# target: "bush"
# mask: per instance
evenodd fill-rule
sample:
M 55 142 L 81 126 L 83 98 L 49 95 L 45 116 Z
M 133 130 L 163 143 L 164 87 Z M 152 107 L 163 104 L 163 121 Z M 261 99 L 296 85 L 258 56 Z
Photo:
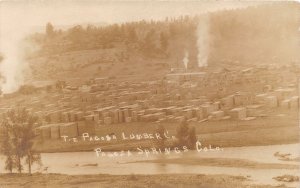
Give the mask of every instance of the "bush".
M 190 149 L 194 149 L 195 148 L 195 144 L 197 140 L 195 127 L 189 126 L 186 120 L 185 120 L 181 122 L 177 128 L 176 133 L 176 138 L 178 139 L 177 141 L 177 145 L 182 146 L 186 146 Z
M 131 174 L 128 178 L 128 180 L 133 180 L 134 181 L 138 180 L 138 179 L 135 174 Z

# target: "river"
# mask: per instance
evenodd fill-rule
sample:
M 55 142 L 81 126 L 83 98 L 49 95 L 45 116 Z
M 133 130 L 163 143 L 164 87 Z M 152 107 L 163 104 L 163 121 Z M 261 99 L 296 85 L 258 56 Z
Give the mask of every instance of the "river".
M 188 158 L 198 159 L 205 158 L 219 158 L 246 159 L 251 161 L 265 163 L 288 164 L 292 164 L 299 165 L 300 163 L 295 161 L 283 161 L 274 156 L 274 152 L 287 153 L 291 153 L 291 158 L 300 157 L 300 144 L 286 144 L 284 145 L 258 146 L 238 147 L 226 148 L 222 151 L 214 151 L 204 152 L 190 151 L 186 153 L 163 155 L 165 154 L 151 154 L 147 157 L 144 155 L 140 155 L 136 152 L 132 152 L 132 156 L 114 157 L 103 156 L 97 157 L 95 152 L 79 152 L 57 153 L 45 153 L 41 154 L 43 164 L 42 168 L 34 167 L 35 171 L 39 171 L 45 173 L 60 173 L 73 175 L 80 174 L 110 174 L 117 175 L 140 174 L 170 174 L 174 173 L 207 174 L 215 174 L 238 175 L 249 177 L 253 183 L 262 184 L 268 184 L 277 185 L 282 183 L 271 178 L 278 176 L 287 174 L 300 176 L 300 169 L 277 169 L 255 168 L 233 167 L 212 166 L 180 164 L 165 164 L 149 162 L 146 163 L 141 161 L 158 159 L 179 158 L 185 159 Z M 287 185 L 296 187 L 296 183 L 288 183 Z M 5 162 L 1 162 L 0 166 L 2 170 Z M 1 161 L 4 160 L 2 156 Z

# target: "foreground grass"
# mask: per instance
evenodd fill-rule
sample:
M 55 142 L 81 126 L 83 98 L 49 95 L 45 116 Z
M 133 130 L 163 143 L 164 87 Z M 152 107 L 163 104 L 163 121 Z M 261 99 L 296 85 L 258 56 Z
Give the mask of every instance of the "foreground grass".
M 249 181 L 245 177 L 239 176 L 215 175 L 193 175 L 185 174 L 163 175 L 108 175 L 104 174 L 92 175 L 77 175 L 47 174 L 34 174 L 30 176 L 25 174 L 0 174 L 0 187 L 9 188 L 16 188 L 20 187 L 27 188 L 41 188 L 45 187 L 58 188 L 70 188 L 68 187 L 77 188 L 85 187 L 94 188 L 116 188 L 120 187 L 133 188 L 172 188 L 176 187 L 181 188 L 252 188 L 273 188 L 274 186 L 266 185 L 250 185 Z M 283 186 L 276 186 L 277 187 L 285 187 Z

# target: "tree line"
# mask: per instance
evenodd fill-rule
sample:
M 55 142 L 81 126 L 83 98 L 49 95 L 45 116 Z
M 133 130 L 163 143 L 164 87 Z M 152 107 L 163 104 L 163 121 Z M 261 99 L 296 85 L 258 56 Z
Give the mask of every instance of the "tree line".
M 126 48 L 140 52 L 146 56 L 167 56 L 170 43 L 170 41 L 177 37 L 184 36 L 189 37 L 191 32 L 196 29 L 196 17 L 193 18 L 188 16 L 181 16 L 177 18 L 167 18 L 162 21 L 146 21 L 144 20 L 136 22 L 129 22 L 120 24 L 104 25 L 100 26 L 90 25 L 85 26 L 79 25 L 74 26 L 66 30 L 62 30 L 57 28 L 50 22 L 46 24 L 44 33 L 38 33 L 31 36 L 31 40 L 33 40 L 42 47 L 40 53 L 45 54 L 53 54 L 57 53 L 77 50 L 98 49 L 104 49 L 125 46 Z
M 51 23 L 46 23 L 45 32 L 36 34 L 30 37 L 41 46 L 39 54 L 55 54 L 78 50 L 105 49 L 123 47 L 147 57 L 160 57 L 167 58 L 179 54 L 187 48 L 197 51 L 197 27 L 199 22 L 204 17 L 198 16 L 183 16 L 157 21 L 152 20 L 148 21 L 144 20 L 119 24 L 103 25 L 98 26 L 94 25 L 86 25 L 88 26 L 77 25 L 65 30 L 60 29 Z M 226 10 L 207 13 L 209 16 L 209 33 L 212 39 L 209 41 L 211 57 L 213 61 L 223 60 L 225 58 L 232 58 L 241 61 L 251 61 L 259 59 L 267 59 L 276 56 L 284 56 L 280 58 L 298 57 L 296 43 L 294 42 L 298 35 L 298 22 L 296 14 L 296 6 L 292 3 L 279 3 L 277 4 L 263 5 L 233 10 Z M 256 49 L 258 45 L 262 49 Z M 279 10 L 283 14 L 278 14 Z M 194 57 L 199 52 L 195 52 Z M 268 53 L 260 53 L 264 51 Z

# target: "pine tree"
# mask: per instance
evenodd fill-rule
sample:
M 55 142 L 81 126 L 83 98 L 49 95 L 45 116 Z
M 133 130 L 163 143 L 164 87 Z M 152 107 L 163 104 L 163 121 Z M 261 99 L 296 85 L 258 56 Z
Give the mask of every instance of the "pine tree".
M 150 29 L 152 30 L 148 31 L 145 37 L 144 42 L 142 45 L 142 49 L 144 54 L 147 56 L 152 56 L 154 53 L 156 49 L 156 43 L 155 45 L 156 38 L 155 31 L 154 29 Z
M 178 144 L 181 146 L 185 145 L 188 141 L 188 132 L 189 128 L 188 124 L 186 120 L 183 120 L 179 125 L 177 128 L 176 132 L 177 132 L 176 136 L 178 140 Z
M 128 30 L 128 38 L 129 42 L 136 42 L 137 40 L 137 36 L 136 31 L 134 27 L 130 27 Z
M 192 127 L 189 127 L 188 135 L 189 139 L 187 140 L 189 140 L 188 147 L 192 149 L 195 149 L 195 145 L 197 141 L 196 130 L 194 126 L 190 126 Z
M 169 43 L 167 35 L 163 32 L 161 32 L 160 36 L 160 40 L 161 50 L 164 52 L 166 52 L 168 48 Z
M 196 133 L 196 131 L 195 127 L 189 125 L 186 120 L 185 120 L 181 122 L 181 123 L 178 127 L 176 133 L 177 131 L 176 138 L 178 139 L 178 143 L 176 143 L 180 146 L 187 146 L 188 148 L 193 149 L 195 148 L 195 144 L 197 140 Z
M 53 25 L 49 22 L 48 24 L 47 22 L 46 29 L 46 35 L 49 37 L 53 37 L 55 33 Z
M 163 139 L 157 139 L 157 144 L 159 148 L 161 148 L 165 147 L 165 145 L 166 137 L 164 135 L 166 131 L 166 130 L 162 124 L 159 124 L 156 130 L 156 134 L 157 132 L 161 137 Z

